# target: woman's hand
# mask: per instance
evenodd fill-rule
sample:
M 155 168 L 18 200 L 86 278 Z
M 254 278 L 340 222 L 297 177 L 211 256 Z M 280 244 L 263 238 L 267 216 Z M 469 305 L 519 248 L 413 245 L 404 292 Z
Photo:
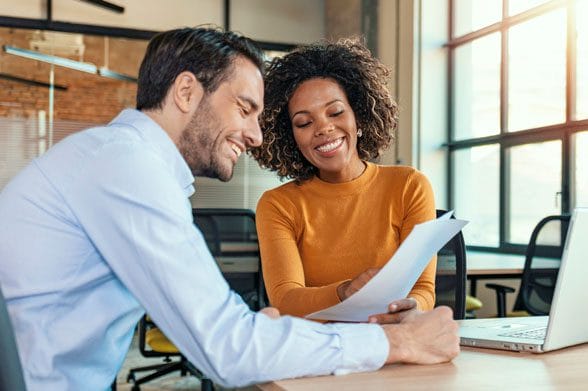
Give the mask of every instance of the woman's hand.
M 346 281 L 338 286 L 337 291 L 339 297 L 341 301 L 345 300 L 360 289 L 372 278 L 379 272 L 380 268 L 369 268 L 350 281 Z

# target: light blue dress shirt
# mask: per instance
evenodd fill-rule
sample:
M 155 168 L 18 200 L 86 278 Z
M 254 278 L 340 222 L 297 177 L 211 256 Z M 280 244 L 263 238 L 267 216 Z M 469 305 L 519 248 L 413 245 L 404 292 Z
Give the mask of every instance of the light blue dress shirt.
M 136 323 L 146 311 L 189 360 L 217 383 L 226 386 L 238 386 L 281 378 L 375 370 L 383 365 L 389 350 L 384 331 L 378 325 L 325 325 L 285 316 L 275 320 L 249 310 L 238 295 L 229 289 L 193 221 L 188 197 L 194 192 L 192 174 L 173 142 L 163 130 L 145 114 L 135 110 L 125 110 L 107 126 L 90 129 L 66 138 L 30 164 L 6 186 L 0 195 L 0 282 L 14 326 L 28 390 L 103 390 L 109 387 L 121 366 L 130 344 Z

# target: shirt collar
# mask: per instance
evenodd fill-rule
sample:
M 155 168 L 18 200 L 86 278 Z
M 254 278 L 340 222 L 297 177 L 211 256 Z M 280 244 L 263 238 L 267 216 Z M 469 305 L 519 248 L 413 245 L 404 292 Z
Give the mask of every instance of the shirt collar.
M 146 140 L 154 144 L 161 153 L 165 161 L 169 162 L 176 178 L 185 191 L 188 197 L 194 193 L 194 186 L 193 188 L 194 178 L 190 169 L 177 147 L 164 129 L 152 119 L 141 111 L 134 109 L 125 109 L 116 117 L 112 120 L 110 124 L 121 124 L 133 127 L 139 131 Z

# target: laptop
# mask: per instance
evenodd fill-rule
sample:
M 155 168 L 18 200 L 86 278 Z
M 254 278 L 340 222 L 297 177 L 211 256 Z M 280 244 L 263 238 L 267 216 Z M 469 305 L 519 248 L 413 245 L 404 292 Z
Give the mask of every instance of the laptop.
M 460 325 L 460 344 L 464 346 L 542 353 L 574 345 L 588 342 L 588 316 L 585 310 L 588 299 L 588 230 L 588 208 L 576 208 L 573 213 L 570 223 L 564 249 L 549 316 L 538 316 L 503 318 L 471 319 L 457 321 Z

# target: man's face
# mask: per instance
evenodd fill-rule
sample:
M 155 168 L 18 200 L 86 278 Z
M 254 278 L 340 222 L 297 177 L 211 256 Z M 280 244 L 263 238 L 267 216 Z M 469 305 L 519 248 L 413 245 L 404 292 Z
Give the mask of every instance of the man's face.
M 231 179 L 234 167 L 240 155 L 248 148 L 261 145 L 262 136 L 258 121 L 263 106 L 263 80 L 259 69 L 249 60 L 239 56 L 233 62 L 230 76 L 212 93 L 203 97 L 195 113 L 189 123 L 183 131 L 179 141 L 179 150 L 195 176 L 204 176 L 227 181 Z

